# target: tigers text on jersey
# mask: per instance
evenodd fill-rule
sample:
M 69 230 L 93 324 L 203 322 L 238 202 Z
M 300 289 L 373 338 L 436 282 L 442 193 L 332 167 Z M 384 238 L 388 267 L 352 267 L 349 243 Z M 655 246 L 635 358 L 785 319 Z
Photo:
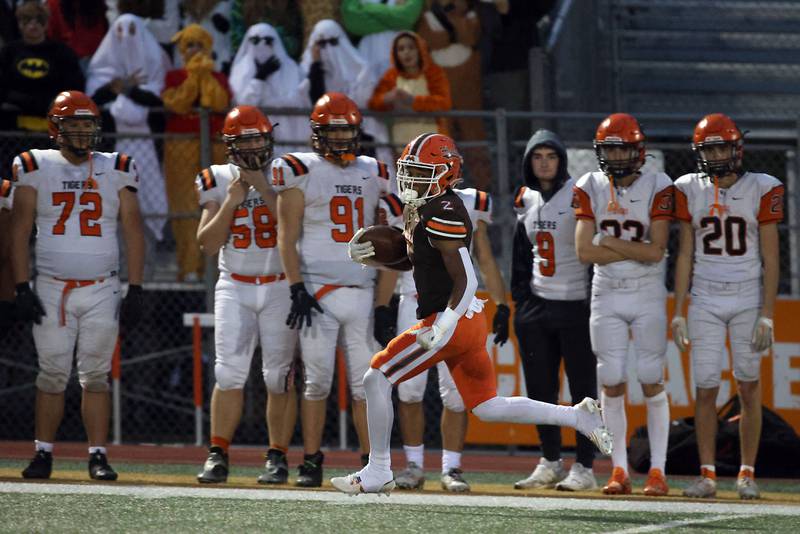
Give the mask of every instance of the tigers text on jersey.
M 528 237 L 533 247 L 533 275 L 531 279 L 531 291 L 539 297 L 550 300 L 581 300 L 587 297 L 588 268 L 578 260 L 575 248 L 575 232 L 576 220 L 572 207 L 573 187 L 576 183 L 575 178 L 571 178 L 546 202 L 540 192 L 523 186 L 524 191 L 518 191 L 515 203 L 519 221 L 523 223 Z
M 304 193 L 305 207 L 299 244 L 300 270 L 306 282 L 337 285 L 368 287 L 374 285 L 376 270 L 351 261 L 348 256 L 348 242 L 359 228 L 368 227 L 376 223 L 376 215 L 381 197 L 390 193 L 389 175 L 385 164 L 367 156 L 360 156 L 347 167 L 341 167 L 314 153 L 290 153 L 275 159 L 272 164 L 272 186 L 279 191 L 296 188 Z
M 277 246 L 277 217 L 268 206 L 259 193 L 251 186 L 244 201 L 235 210 L 228 239 L 219 253 L 218 267 L 220 271 L 250 276 L 272 275 L 283 272 L 281 261 Z M 201 207 L 209 201 L 217 202 L 220 206 L 224 202 L 230 182 L 234 179 L 229 164 L 224 165 L 213 165 L 199 173 L 196 180 Z
M 422 319 L 433 313 L 443 311 L 447 306 L 453 287 L 453 282 L 445 266 L 440 252 L 431 244 L 431 240 L 462 240 L 470 249 L 473 229 L 471 220 L 462 200 L 452 189 L 428 201 L 416 210 L 406 205 L 404 216 L 405 226 L 404 231 L 408 245 L 408 253 L 413 265 L 413 275 L 418 296 L 417 318 Z
M 492 198 L 488 193 L 471 188 L 464 189 L 454 189 L 453 191 L 460 197 L 467 212 L 474 232 L 478 227 L 478 221 L 484 221 L 487 225 L 492 223 L 492 218 L 491 214 L 492 206 Z M 400 279 L 400 294 L 407 295 L 417 293 L 412 271 L 402 272 Z
M 746 172 L 728 189 L 719 189 L 719 209 L 711 210 L 715 201 L 714 184 L 705 174 L 691 173 L 680 177 L 675 183 L 675 217 L 679 220 L 691 223 L 694 230 L 695 246 L 693 276 L 700 279 L 725 282 L 742 282 L 761 278 L 760 225 L 779 222 L 783 219 L 784 187 L 778 179 L 766 174 Z
M 13 197 L 14 193 L 12 181 L 4 179 L 0 179 L 0 210 L 4 209 L 11 210 L 13 205 Z
M 651 222 L 657 220 L 671 220 L 673 216 L 674 187 L 670 178 L 664 173 L 644 173 L 626 188 L 616 187 L 614 194 L 617 206 L 613 206 L 609 179 L 604 173 L 598 171 L 588 173 L 580 178 L 573 189 L 573 203 L 576 218 L 594 220 L 596 232 L 631 241 L 648 241 Z M 595 265 L 595 276 L 617 279 L 640 278 L 646 276 L 656 276 L 663 277 L 665 271 L 666 255 L 658 263 L 648 264 L 631 260 L 625 260 L 604 265 Z
M 90 280 L 115 275 L 119 268 L 117 230 L 119 206 L 119 191 L 126 187 L 136 190 L 138 186 L 138 177 L 133 159 L 122 153 L 93 152 L 89 161 L 75 165 L 66 160 L 57 149 L 27 151 L 15 157 L 13 165 L 14 175 L 19 185 L 33 187 L 37 192 L 36 218 L 37 236 L 35 251 L 37 271 L 41 274 L 67 279 Z

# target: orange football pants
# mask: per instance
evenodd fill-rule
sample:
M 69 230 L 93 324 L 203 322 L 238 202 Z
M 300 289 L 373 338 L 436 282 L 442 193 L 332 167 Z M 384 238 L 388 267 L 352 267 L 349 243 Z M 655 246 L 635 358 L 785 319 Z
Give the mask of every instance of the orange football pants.
M 483 402 L 496 396 L 496 378 L 490 357 L 486 349 L 487 328 L 484 312 L 476 313 L 470 318 L 463 316 L 444 344 L 430 350 L 423 349 L 416 341 L 416 329 L 432 326 L 439 313 L 432 314 L 394 338 L 385 349 L 374 356 L 371 362 L 371 367 L 380 370 L 387 378 L 394 385 L 409 379 L 434 366 L 441 361 L 445 361 L 468 410 L 472 409 Z

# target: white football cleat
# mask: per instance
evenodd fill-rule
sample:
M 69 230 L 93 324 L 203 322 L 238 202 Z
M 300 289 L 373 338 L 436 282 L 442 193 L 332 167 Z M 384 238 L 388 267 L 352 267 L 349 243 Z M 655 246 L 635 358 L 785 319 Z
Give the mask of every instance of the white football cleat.
M 344 493 L 352 496 L 364 493 L 386 494 L 388 497 L 396 485 L 393 479 L 376 489 L 367 489 L 363 486 L 360 472 L 341 477 L 335 477 L 330 480 L 332 485 L 338 490 Z
M 585 467 L 576 461 L 572 466 L 566 478 L 555 485 L 555 489 L 561 491 L 581 491 L 595 489 L 598 487 L 597 482 L 592 470 Z
M 518 481 L 514 484 L 514 489 L 533 489 L 552 488 L 567 476 L 567 471 L 564 469 L 562 460 L 553 461 L 549 461 L 542 457 L 539 463 L 530 476 L 522 480 Z
M 425 480 L 424 472 L 415 462 L 409 462 L 407 468 L 398 474 L 395 478 L 397 488 L 402 489 L 407 489 L 420 490 L 424 488 Z
M 599 401 L 587 397 L 573 407 L 577 410 L 578 419 L 577 430 L 583 434 L 605 455 L 610 455 L 613 450 L 613 435 L 606 427 L 602 419 L 602 411 Z

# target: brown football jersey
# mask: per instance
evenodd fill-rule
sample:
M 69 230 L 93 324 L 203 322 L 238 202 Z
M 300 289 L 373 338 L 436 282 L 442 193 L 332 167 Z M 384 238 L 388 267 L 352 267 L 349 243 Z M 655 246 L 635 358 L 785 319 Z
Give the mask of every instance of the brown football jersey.
M 472 225 L 468 212 L 459 196 L 449 188 L 446 193 L 429 201 L 417 209 L 406 206 L 404 213 L 405 234 L 408 245 L 408 254 L 413 266 L 413 275 L 418 296 L 417 318 L 422 319 L 433 313 L 440 312 L 446 309 L 453 287 L 453 282 L 445 266 L 440 252 L 431 244 L 431 240 L 461 240 L 469 250 L 472 237 Z

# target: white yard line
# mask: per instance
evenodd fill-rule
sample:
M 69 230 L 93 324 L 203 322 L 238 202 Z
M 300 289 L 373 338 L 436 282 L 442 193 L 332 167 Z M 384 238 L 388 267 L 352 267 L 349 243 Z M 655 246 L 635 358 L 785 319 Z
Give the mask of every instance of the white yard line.
M 533 497 L 424 494 L 395 493 L 390 497 L 379 497 L 375 495 L 360 495 L 353 497 L 330 491 L 308 491 L 252 489 L 117 485 L 113 484 L 68 484 L 0 482 L 0 493 L 53 494 L 88 494 L 126 496 L 154 499 L 179 497 L 254 500 L 309 501 L 334 504 L 357 504 L 383 503 L 401 505 L 431 506 L 490 507 L 519 508 L 541 510 L 587 510 L 617 512 L 651 512 L 686 513 L 745 516 L 762 515 L 800 516 L 800 506 L 757 504 L 657 501 L 631 501 L 612 499 L 550 498 Z
M 726 520 L 729 520 L 733 517 L 729 514 L 724 515 L 718 515 L 704 518 L 698 517 L 690 519 L 676 520 L 652 525 L 648 525 L 610 532 L 609 534 L 634 534 L 660 531 L 679 527 L 696 525 L 709 523 Z M 755 517 L 755 514 L 742 514 L 736 516 L 736 519 Z

